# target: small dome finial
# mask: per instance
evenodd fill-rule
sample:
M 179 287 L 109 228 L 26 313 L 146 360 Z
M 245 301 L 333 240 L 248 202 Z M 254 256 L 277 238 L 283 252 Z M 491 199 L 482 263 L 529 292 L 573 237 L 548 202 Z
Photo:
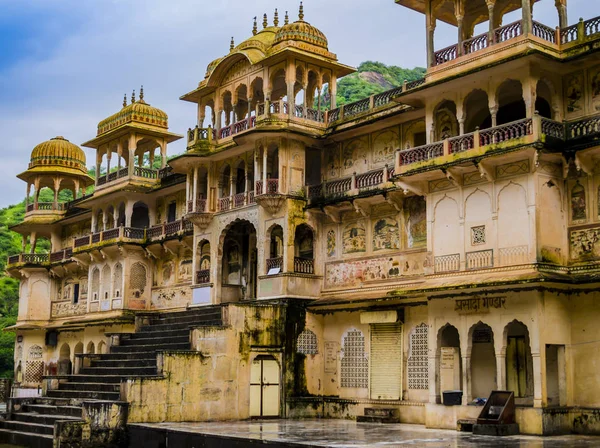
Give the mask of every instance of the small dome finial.
M 279 24 L 278 10 L 276 7 L 274 15 L 274 25 L 276 28 Z
M 127 106 L 127 94 L 124 94 L 123 105 L 122 103 L 123 107 L 125 107 Z
M 140 91 L 139 98 L 140 102 L 143 102 L 144 98 L 144 93 L 143 86 L 142 84 Z
M 235 46 L 234 38 L 232 35 L 230 45 L 230 52 L 234 50 Z
M 254 20 L 252 32 L 253 35 L 256 35 L 258 31 L 257 30 L 257 18 L 255 15 Z
M 136 99 L 135 101 L 135 91 L 134 89 L 132 94 L 131 101 L 132 104 L 135 103 Z
M 285 14 L 284 25 L 288 25 L 289 23 L 289 18 L 288 11 L 286 11 Z
M 268 24 L 267 16 L 266 12 L 263 17 L 263 28 L 267 28 Z
M 304 20 L 304 12 L 303 3 L 301 0 L 299 10 L 299 20 L 302 21 Z

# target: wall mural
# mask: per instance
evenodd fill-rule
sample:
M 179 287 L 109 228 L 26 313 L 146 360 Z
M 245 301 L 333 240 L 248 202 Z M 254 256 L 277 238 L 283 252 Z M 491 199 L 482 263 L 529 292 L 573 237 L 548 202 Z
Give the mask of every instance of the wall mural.
M 578 73 L 567 77 L 566 82 L 567 111 L 570 114 L 574 114 L 581 111 L 583 108 L 582 99 L 583 95 L 582 86 L 582 73 Z
M 334 178 L 338 176 L 339 169 L 338 150 L 338 146 L 328 148 L 327 153 L 327 167 L 326 167 L 329 179 Z
M 583 186 L 577 181 L 573 187 L 571 193 L 571 202 L 572 220 L 575 221 L 585 220 L 587 216 L 586 209 L 586 199 L 585 190 Z
M 592 99 L 592 107 L 594 111 L 600 112 L 600 69 L 593 74 L 592 75 L 591 93 Z
M 417 275 L 423 274 L 425 269 L 428 265 L 426 252 L 415 254 L 357 260 L 346 262 L 334 262 L 326 264 L 325 271 L 325 288 L 334 288 L 358 286 L 362 283 L 368 281 L 376 281 L 397 279 L 402 276 Z
M 400 146 L 398 133 L 390 130 L 381 133 L 373 139 L 373 146 L 372 150 L 374 163 L 380 163 L 393 160 L 395 152 L 395 150 Z
M 345 228 L 343 234 L 343 253 L 347 254 L 365 252 L 366 250 L 366 233 L 365 228 L 363 224 L 359 222 L 359 223 L 348 224 Z
M 573 261 L 586 261 L 595 260 L 600 258 L 600 227 L 593 227 L 591 228 L 581 229 L 575 230 L 571 230 L 570 235 L 570 256 Z
M 373 232 L 373 251 L 385 250 L 388 249 L 400 249 L 400 236 L 398 222 L 392 218 L 382 218 L 375 222 Z
M 345 144 L 342 153 L 342 167 L 345 175 L 361 171 L 361 167 L 366 162 L 368 146 L 368 136 L 355 139 Z
M 408 247 L 411 248 L 426 246 L 427 240 L 426 202 L 424 198 L 419 196 L 405 198 L 404 207 Z
M 334 230 L 330 230 L 327 234 L 327 256 L 329 257 L 333 257 L 335 256 L 336 246 L 336 235 Z

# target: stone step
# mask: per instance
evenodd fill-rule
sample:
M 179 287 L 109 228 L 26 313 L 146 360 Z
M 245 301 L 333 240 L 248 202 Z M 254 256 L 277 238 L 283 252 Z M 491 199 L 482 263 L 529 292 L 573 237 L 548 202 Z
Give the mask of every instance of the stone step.
M 108 360 L 103 359 L 99 360 L 91 360 L 91 367 L 155 367 L 157 362 L 156 357 L 146 359 L 142 358 Z
M 160 332 L 172 330 L 181 330 L 186 329 L 188 330 L 193 327 L 214 326 L 222 326 L 222 319 L 211 319 L 213 320 L 197 321 L 189 321 L 177 323 L 158 321 L 149 326 L 144 326 L 139 330 L 146 332 Z
M 398 417 L 399 415 L 399 410 L 396 408 L 382 408 L 379 407 L 375 408 L 364 408 L 364 416 L 385 417 L 383 418 Z
M 120 392 L 120 384 L 112 383 L 106 383 L 84 382 L 70 382 L 60 382 L 59 385 L 58 390 L 90 391 L 111 392 Z
M 200 317 L 212 315 L 217 315 L 221 316 L 222 306 L 218 305 L 213 306 L 195 307 L 184 310 L 169 312 L 162 312 L 158 314 L 153 315 L 152 318 L 171 318 L 191 316 L 198 316 Z
M 190 329 L 189 325 L 185 324 L 185 326 L 181 328 L 177 328 L 165 329 L 161 331 L 146 331 L 145 328 L 153 328 L 149 326 L 142 327 L 141 331 L 131 334 L 131 339 L 136 339 L 153 338 L 162 336 L 166 337 L 181 336 L 190 336 Z
M 117 375 L 123 377 L 131 377 L 149 375 L 157 375 L 157 366 L 151 367 L 86 367 L 81 369 L 80 372 L 83 375 L 88 376 L 93 375 L 97 376 L 110 375 Z
M 6 429 L 0 429 L 0 442 L 31 448 L 53 448 L 53 436 L 51 435 L 30 433 L 28 432 L 14 431 Z
M 60 414 L 43 414 L 32 412 L 16 412 L 11 414 L 12 419 L 16 421 L 34 423 L 46 425 L 53 425 L 55 421 L 60 420 L 71 420 L 76 421 L 80 420 L 80 417 L 66 415 Z
M 13 431 L 25 432 L 30 433 L 40 434 L 53 435 L 54 429 L 54 424 L 44 424 L 11 420 L 0 421 L 0 429 L 7 429 Z
M 208 322 L 220 322 L 222 319 L 221 311 L 217 313 L 214 313 L 202 315 L 186 315 L 176 316 L 162 317 L 158 319 L 154 319 L 150 321 L 151 326 L 159 325 L 174 324 L 204 325 Z
M 364 422 L 369 423 L 393 424 L 400 423 L 400 419 L 396 417 L 390 417 L 370 416 L 365 415 L 363 416 L 357 416 L 357 417 L 356 421 L 360 423 Z
M 71 404 L 69 400 L 67 399 L 54 398 L 46 397 L 39 397 L 35 398 L 33 403 L 36 404 L 42 405 L 57 406 L 70 406 Z
M 28 413 L 35 413 L 41 415 L 52 415 L 60 417 L 74 418 L 81 419 L 82 415 L 82 407 L 76 406 L 58 406 L 42 404 L 26 404 L 23 410 Z
M 154 344 L 159 345 L 169 344 L 184 343 L 189 343 L 190 336 L 189 333 L 182 336 L 163 336 L 159 334 L 153 337 L 147 338 L 139 338 L 137 337 L 129 339 L 121 339 L 120 346 L 145 346 Z
M 189 341 L 184 343 L 161 344 L 143 345 L 129 346 L 131 345 L 115 346 L 111 347 L 111 353 L 135 353 L 152 351 L 156 351 L 181 350 L 190 350 L 190 345 Z
M 120 399 L 120 392 L 113 392 L 82 390 L 47 390 L 47 397 L 54 397 L 76 399 L 85 399 L 100 400 L 119 401 Z
M 112 361 L 121 360 L 149 359 L 153 358 L 152 359 L 156 360 L 156 351 L 152 350 L 153 351 L 149 351 L 132 353 L 123 352 L 125 353 L 116 353 L 102 354 L 100 360 Z
M 132 375 L 126 374 L 124 375 L 116 374 L 115 370 L 119 369 L 112 368 L 113 374 L 103 374 L 99 375 L 95 374 L 87 375 L 79 374 L 75 375 L 61 376 L 60 379 L 69 381 L 78 382 L 106 383 L 111 383 L 118 384 L 122 381 L 132 377 Z M 150 375 L 133 375 L 134 377 L 139 378 L 156 378 L 157 376 L 156 372 Z

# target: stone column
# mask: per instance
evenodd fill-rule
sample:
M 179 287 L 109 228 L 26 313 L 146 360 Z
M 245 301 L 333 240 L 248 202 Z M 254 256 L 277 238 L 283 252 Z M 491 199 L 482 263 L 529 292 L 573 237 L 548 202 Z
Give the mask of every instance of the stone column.
M 458 34 L 457 55 L 460 56 L 463 54 L 463 50 L 464 30 L 464 15 L 460 14 L 457 13 L 456 17 L 458 26 L 457 27 Z
M 136 143 L 135 134 L 133 134 L 129 137 L 128 154 L 129 152 L 128 169 L 128 176 L 132 176 L 134 171 L 135 157 L 135 149 Z
M 506 390 L 506 353 L 496 353 L 496 366 L 497 374 L 496 372 L 497 380 L 497 385 L 496 383 L 497 390 Z
M 495 13 L 494 15 L 495 8 L 495 4 L 496 0 L 486 0 L 488 11 L 489 23 L 488 42 L 488 46 L 492 45 L 494 41 L 495 27 Z
M 334 75 L 332 75 L 330 82 L 329 88 L 330 92 L 330 108 L 331 110 L 336 109 L 337 105 L 336 101 L 337 89 L 337 77 Z
M 30 252 L 31 254 L 35 253 L 35 251 L 37 243 L 37 233 L 36 231 L 32 231 L 30 235 Z
M 110 163 L 111 159 L 112 151 L 111 152 L 109 148 L 107 151 L 107 172 L 106 170 L 107 177 L 110 172 Z
M 567 7 L 565 3 L 563 2 L 567 0 L 555 0 L 555 4 L 558 12 L 559 18 L 559 26 L 560 28 L 564 28 L 568 27 L 568 22 Z
M 434 37 L 436 25 L 436 19 L 433 14 L 432 2 L 431 0 L 427 0 L 426 11 L 426 28 L 427 34 L 426 38 L 427 50 L 427 65 L 429 69 L 435 65 L 434 54 L 435 52 Z
M 25 199 L 26 205 L 26 211 L 29 204 L 29 200 L 31 188 L 31 183 L 27 182 L 26 195 L 26 201 Z
M 262 194 L 266 194 L 267 184 L 267 175 L 268 155 L 268 150 L 266 146 L 265 148 L 263 148 L 263 178 Z
M 27 237 L 26 235 L 22 235 L 22 253 L 25 253 L 26 249 L 27 241 Z
M 527 35 L 527 34 L 531 33 L 532 27 L 532 19 L 531 4 L 531 0 L 522 0 L 522 31 L 523 35 Z
M 165 168 L 167 163 L 167 143 L 166 139 L 163 139 L 160 146 L 161 148 L 161 168 Z
M 471 361 L 470 354 L 462 356 L 462 389 L 463 391 L 462 404 L 466 405 L 472 401 L 471 382 L 471 377 L 470 373 Z
M 543 399 L 542 390 L 542 372 L 541 357 L 540 353 L 532 353 L 533 374 L 534 388 L 534 408 L 541 408 Z
M 192 197 L 192 208 L 195 213 L 196 210 L 196 206 L 198 195 L 198 174 L 199 170 L 197 166 L 193 168 L 193 176 Z

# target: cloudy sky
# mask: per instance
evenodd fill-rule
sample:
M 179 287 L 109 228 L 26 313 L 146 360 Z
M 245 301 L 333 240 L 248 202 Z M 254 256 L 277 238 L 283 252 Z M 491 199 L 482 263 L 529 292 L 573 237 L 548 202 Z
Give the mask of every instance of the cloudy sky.
M 25 195 L 25 184 L 14 176 L 26 168 L 30 152 L 36 144 L 58 135 L 78 144 L 94 136 L 97 122 L 120 109 L 123 95 L 144 84 L 146 101 L 168 112 L 171 131 L 182 133 L 196 121 L 194 105 L 177 100 L 179 96 L 193 89 L 203 77 L 208 63 L 228 52 L 231 35 L 237 44 L 251 35 L 252 18 L 267 13 L 271 22 L 274 9 L 279 8 L 281 19 L 286 9 L 295 21 L 299 3 L 295 0 L 22 0 L 0 0 L 0 168 L 0 207 L 20 201 Z M 425 66 L 425 17 L 394 4 L 394 0 L 304 0 L 306 20 L 321 29 L 328 37 L 330 50 L 338 55 L 340 62 L 355 66 L 367 59 L 406 67 Z M 574 24 L 579 17 L 591 18 L 600 15 L 600 2 L 596 0 L 569 0 L 569 21 Z M 534 9 L 534 19 L 554 27 L 558 21 L 553 0 L 541 0 Z M 455 42 L 455 30 L 441 24 L 436 32 L 436 48 L 442 48 Z M 169 154 L 182 152 L 185 145 L 179 142 L 169 147 Z M 88 166 L 93 164 L 93 155 L 88 150 Z M 506 17 L 505 23 L 517 17 Z

